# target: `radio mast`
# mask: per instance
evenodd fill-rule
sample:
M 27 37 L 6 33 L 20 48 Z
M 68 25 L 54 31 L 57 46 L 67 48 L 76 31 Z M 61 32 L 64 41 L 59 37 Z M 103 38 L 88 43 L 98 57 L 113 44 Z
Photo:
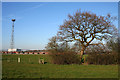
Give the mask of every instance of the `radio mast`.
M 11 50 L 14 49 L 14 25 L 15 19 L 12 19 L 13 24 L 12 25 L 12 31 L 11 38 L 11 42 L 10 46 Z

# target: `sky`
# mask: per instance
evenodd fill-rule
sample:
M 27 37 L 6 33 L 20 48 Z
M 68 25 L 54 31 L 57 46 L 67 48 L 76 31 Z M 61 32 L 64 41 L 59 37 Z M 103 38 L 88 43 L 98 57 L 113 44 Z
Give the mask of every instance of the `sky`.
M 57 31 L 59 31 L 59 25 L 62 25 L 64 21 L 64 20 L 68 18 L 67 15 L 69 14 L 73 15 L 77 10 L 81 9 L 81 11 L 89 11 L 98 15 L 106 16 L 109 12 L 112 16 L 117 16 L 118 18 L 118 3 L 116 2 L 3 2 L 2 5 L 2 49 L 6 49 L 10 48 L 10 44 L 12 27 L 12 23 L 11 19 L 16 19 L 14 26 L 14 32 L 15 48 L 28 49 L 45 49 L 45 47 L 49 41 L 49 39 L 57 34 Z M 115 20 L 114 24 L 117 28 L 118 26 L 118 22 L 116 21 Z

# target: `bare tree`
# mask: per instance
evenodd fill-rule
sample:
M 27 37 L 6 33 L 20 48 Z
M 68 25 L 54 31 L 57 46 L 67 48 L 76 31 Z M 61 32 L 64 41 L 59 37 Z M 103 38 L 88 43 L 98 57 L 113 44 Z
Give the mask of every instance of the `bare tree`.
M 109 14 L 106 16 L 98 16 L 95 14 L 88 12 L 84 12 L 78 11 L 74 14 L 73 15 L 73 16 L 69 14 L 68 17 L 69 18 L 65 20 L 63 25 L 60 25 L 60 29 L 59 30 L 58 35 L 61 40 L 72 41 L 79 41 L 82 47 L 81 50 L 80 54 L 81 54 L 82 57 L 83 53 L 87 46 L 92 45 L 96 45 L 101 44 L 103 43 L 98 43 L 94 44 L 93 41 L 93 40 L 97 40 L 102 41 L 103 39 L 107 39 L 109 37 L 113 36 L 114 33 L 115 35 L 116 30 L 117 30 L 115 26 L 114 26 L 112 22 L 116 19 L 115 17 L 111 17 L 111 15 Z
M 119 44 L 120 46 L 119 42 L 119 38 L 118 37 L 116 38 L 111 38 L 107 41 L 106 48 L 107 46 L 109 50 L 116 53 L 120 53 L 118 52 L 119 50 Z
M 66 42 L 68 41 L 64 41 L 60 42 L 57 36 L 53 36 L 55 37 L 50 38 L 48 43 L 46 47 L 45 46 L 46 50 L 50 51 L 61 52 L 68 52 L 66 51 L 70 50 L 70 45 Z
M 58 38 L 55 36 L 53 37 L 50 39 L 49 38 L 49 42 L 46 47 L 47 50 L 57 50 L 58 48 Z

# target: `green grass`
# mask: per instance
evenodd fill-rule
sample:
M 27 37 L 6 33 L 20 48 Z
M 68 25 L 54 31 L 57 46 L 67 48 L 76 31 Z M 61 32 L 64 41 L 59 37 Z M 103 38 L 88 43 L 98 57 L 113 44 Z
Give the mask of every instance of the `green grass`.
M 3 75 L 3 78 L 118 78 L 118 66 L 116 65 L 75 65 L 77 64 L 69 65 L 59 65 L 51 64 L 50 61 L 51 58 L 47 55 L 4 55 L 2 56 L 3 60 L 2 66 L 3 72 L 2 71 Z M 39 64 L 38 62 L 39 58 L 44 58 L 47 63 L 45 64 Z M 21 63 L 17 63 L 17 58 L 20 57 L 21 59 Z M 7 60 L 10 59 L 10 62 Z M 30 58 L 30 62 L 29 60 Z

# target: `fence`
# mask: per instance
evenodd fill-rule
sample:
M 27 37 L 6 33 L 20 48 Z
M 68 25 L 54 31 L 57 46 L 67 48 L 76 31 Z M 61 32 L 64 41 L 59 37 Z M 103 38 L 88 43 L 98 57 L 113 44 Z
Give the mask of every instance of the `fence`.
M 19 57 L 16 59 L 12 58 L 8 58 L 4 59 L 6 58 L 2 59 L 3 64 L 4 62 L 7 63 L 5 62 L 10 63 L 24 63 L 37 64 L 42 64 L 47 63 L 43 61 L 45 60 L 42 58 L 41 60 L 41 58 L 34 60 L 30 58 L 28 59 L 23 59 Z
M 48 55 L 3 55 L 2 60 L 3 63 L 14 63 L 12 64 L 17 63 L 31 64 L 39 64 L 50 63 L 50 61 Z

